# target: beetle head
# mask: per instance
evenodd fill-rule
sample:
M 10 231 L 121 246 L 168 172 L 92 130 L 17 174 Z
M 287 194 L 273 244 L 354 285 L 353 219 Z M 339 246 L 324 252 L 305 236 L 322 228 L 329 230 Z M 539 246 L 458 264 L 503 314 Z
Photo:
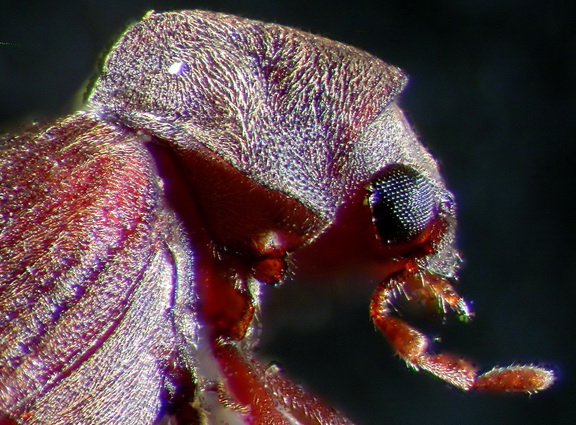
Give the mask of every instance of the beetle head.
M 113 48 L 104 64 L 87 106 L 104 118 L 144 132 L 183 152 L 193 152 L 216 164 L 215 158 L 262 186 L 296 200 L 309 210 L 320 224 L 312 227 L 320 229 L 333 223 L 341 206 L 358 201 L 370 212 L 382 213 L 384 207 L 377 202 L 379 188 L 371 196 L 365 186 L 378 188 L 381 171 L 392 164 L 404 164 L 414 171 L 428 192 L 429 214 L 441 217 L 442 225 L 423 225 L 428 230 L 442 228 L 442 236 L 434 239 L 435 246 L 448 247 L 451 242 L 453 230 L 453 206 L 443 207 L 451 195 L 445 190 L 434 160 L 422 146 L 394 100 L 406 82 L 402 71 L 364 52 L 342 44 L 285 27 L 210 12 L 188 11 L 149 15 L 141 22 L 130 28 Z M 382 219 L 376 218 L 374 222 L 382 234 Z M 397 240 L 385 240 L 385 244 L 396 244 Z M 370 211 L 366 201 L 372 199 Z M 446 257 L 435 262 L 446 263 Z

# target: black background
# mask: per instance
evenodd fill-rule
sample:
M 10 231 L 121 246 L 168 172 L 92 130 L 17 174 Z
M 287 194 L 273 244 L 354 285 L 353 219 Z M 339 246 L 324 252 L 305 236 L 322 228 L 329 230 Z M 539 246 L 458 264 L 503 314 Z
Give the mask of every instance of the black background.
M 462 393 L 428 376 L 407 370 L 373 328 L 366 315 L 370 291 L 356 282 L 338 283 L 329 292 L 310 282 L 296 282 L 271 293 L 265 319 L 272 325 L 264 331 L 263 356 L 280 361 L 289 374 L 339 407 L 360 424 L 573 424 L 576 408 L 573 301 L 575 297 L 574 198 L 575 109 L 576 61 L 575 14 L 568 2 L 463 0 L 425 2 L 355 0 L 341 3 L 321 0 L 247 1 L 79 1 L 0 2 L 0 43 L 0 73 L 0 128 L 5 130 L 35 119 L 45 120 L 69 112 L 75 94 L 92 72 L 97 58 L 130 21 L 139 19 L 148 9 L 163 10 L 205 8 L 293 26 L 360 47 L 406 70 L 411 80 L 401 102 L 422 138 L 439 159 L 446 178 L 459 203 L 459 245 L 466 261 L 458 288 L 472 303 L 477 316 L 470 325 L 454 324 L 443 334 L 445 345 L 476 360 L 481 367 L 534 362 L 554 368 L 560 378 L 552 390 L 532 397 Z

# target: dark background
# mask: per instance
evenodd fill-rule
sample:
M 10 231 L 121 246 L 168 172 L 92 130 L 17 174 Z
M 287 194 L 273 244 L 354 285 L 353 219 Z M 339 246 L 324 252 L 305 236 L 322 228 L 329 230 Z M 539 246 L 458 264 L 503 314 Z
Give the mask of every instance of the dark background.
M 405 69 L 411 80 L 401 103 L 423 139 L 440 160 L 446 178 L 459 203 L 459 245 L 466 261 L 458 290 L 472 301 L 477 317 L 470 325 L 452 324 L 443 335 L 444 346 L 470 356 L 483 367 L 532 362 L 555 368 L 559 381 L 550 391 L 530 397 L 465 394 L 423 374 L 410 371 L 395 357 L 385 341 L 374 331 L 367 314 L 370 290 L 356 282 L 335 285 L 328 295 L 322 285 L 299 281 L 276 290 L 265 311 L 271 325 L 264 333 L 263 356 L 280 361 L 289 374 L 335 404 L 361 425 L 390 424 L 573 424 L 576 408 L 573 301 L 575 296 L 574 195 L 576 40 L 573 27 L 576 15 L 568 2 L 463 0 L 425 2 L 359 0 L 343 3 L 319 0 L 293 1 L 79 1 L 0 1 L 0 43 L 0 68 L 0 129 L 5 130 L 36 119 L 45 120 L 69 112 L 75 94 L 93 71 L 96 60 L 124 27 L 150 9 L 161 10 L 204 8 L 285 24 L 355 45 Z

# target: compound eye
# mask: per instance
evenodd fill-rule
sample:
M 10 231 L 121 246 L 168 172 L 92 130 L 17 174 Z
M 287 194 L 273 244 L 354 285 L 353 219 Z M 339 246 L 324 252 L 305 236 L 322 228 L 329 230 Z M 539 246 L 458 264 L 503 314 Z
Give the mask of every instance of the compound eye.
M 434 222 L 438 214 L 434 192 L 435 188 L 428 179 L 413 168 L 402 164 L 394 164 L 385 168 L 375 175 L 368 188 L 369 193 L 368 201 L 372 211 L 373 220 L 382 241 L 388 244 L 401 244 L 415 242 L 425 235 Z

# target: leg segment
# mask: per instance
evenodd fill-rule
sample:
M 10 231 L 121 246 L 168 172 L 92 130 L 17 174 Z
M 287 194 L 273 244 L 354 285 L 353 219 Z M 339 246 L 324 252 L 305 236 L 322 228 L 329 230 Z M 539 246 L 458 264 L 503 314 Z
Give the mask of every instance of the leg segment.
M 389 341 L 396 352 L 402 358 L 413 368 L 427 371 L 447 382 L 464 390 L 477 389 L 496 391 L 536 392 L 546 388 L 552 384 L 554 377 L 551 371 L 534 366 L 512 366 L 505 368 L 495 368 L 479 377 L 471 363 L 452 354 L 432 354 L 428 352 L 429 340 L 424 334 L 393 314 L 392 302 L 400 295 L 404 295 L 410 302 L 418 301 L 425 307 L 435 307 L 445 314 L 449 308 L 454 311 L 462 318 L 467 319 L 471 315 L 464 301 L 456 292 L 447 280 L 433 273 L 414 267 L 397 273 L 379 285 L 373 296 L 370 308 L 371 318 L 378 329 Z
M 306 391 L 282 377 L 278 369 L 273 366 L 267 368 L 238 347 L 237 343 L 221 341 L 214 342 L 213 351 L 223 375 L 223 381 L 219 389 L 221 402 L 224 406 L 237 412 L 245 424 L 259 425 L 353 425 L 350 421 Z

